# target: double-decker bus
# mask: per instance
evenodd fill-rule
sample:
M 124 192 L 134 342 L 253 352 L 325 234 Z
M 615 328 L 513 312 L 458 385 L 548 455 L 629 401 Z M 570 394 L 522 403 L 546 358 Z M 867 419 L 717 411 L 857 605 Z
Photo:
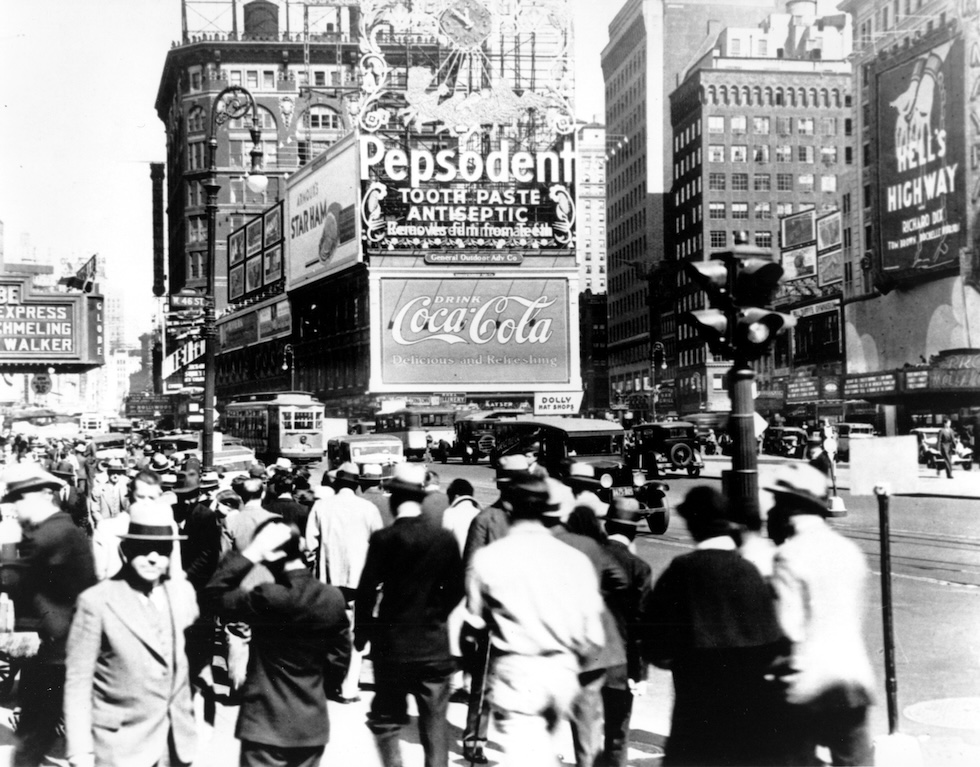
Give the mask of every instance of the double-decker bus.
M 397 437 L 403 442 L 405 459 L 424 459 L 427 450 L 432 460 L 438 460 L 445 463 L 453 448 L 455 437 L 454 424 L 457 410 L 446 407 L 409 407 L 386 413 L 377 413 L 375 421 L 375 434 L 389 434 Z
M 240 438 L 245 446 L 251 448 L 260 459 L 270 462 L 282 457 L 298 462 L 310 462 L 322 460 L 324 453 L 324 405 L 307 392 L 268 392 L 244 395 L 227 404 L 221 417 L 222 429 L 224 433 Z

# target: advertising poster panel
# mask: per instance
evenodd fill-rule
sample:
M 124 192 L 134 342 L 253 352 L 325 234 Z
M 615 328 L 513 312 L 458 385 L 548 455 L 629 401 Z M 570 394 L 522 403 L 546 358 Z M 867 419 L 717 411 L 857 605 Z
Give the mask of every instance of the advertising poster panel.
M 228 302 L 242 301 L 274 286 L 283 279 L 282 254 L 282 221 L 285 210 L 281 200 L 259 215 L 245 222 L 243 226 L 228 235 L 227 239 L 228 265 Z
M 842 217 L 840 211 L 835 211 L 816 220 L 817 236 L 817 267 L 818 285 L 822 287 L 842 281 L 843 277 L 842 252 Z
M 966 143 L 964 137 L 964 43 L 958 36 L 889 66 L 890 58 L 876 74 L 877 141 L 880 154 L 878 160 L 878 195 L 879 271 L 886 280 L 897 284 L 933 276 L 938 270 L 958 268 L 960 249 L 966 245 Z
M 380 349 L 372 375 L 372 388 L 379 391 L 425 387 L 437 390 L 461 386 L 476 387 L 523 387 L 572 383 L 570 344 L 568 281 L 564 279 L 530 278 L 521 280 L 490 278 L 401 279 L 392 277 L 379 279 Z
M 360 260 L 356 211 L 358 196 L 357 150 L 354 134 L 350 134 L 330 147 L 325 152 L 290 177 L 287 185 L 286 236 L 288 243 L 287 291 L 346 268 Z
M 454 252 L 452 263 L 479 263 L 480 255 L 491 263 L 492 251 L 514 248 L 528 252 L 566 250 L 573 247 L 575 220 L 574 177 L 575 153 L 570 140 L 559 148 L 525 151 L 513 142 L 502 138 L 498 148 L 486 152 L 466 149 L 460 141 L 459 148 L 434 151 L 421 144 L 408 149 L 387 146 L 380 136 L 366 134 L 359 137 L 362 190 L 361 211 L 363 239 L 366 252 L 412 252 L 423 249 L 429 262 L 447 263 L 443 252 Z M 461 252 L 476 254 L 466 258 Z
M 811 277 L 816 274 L 817 258 L 816 245 L 811 245 L 783 251 L 781 255 L 783 270 L 783 279 L 788 282 L 806 277 Z

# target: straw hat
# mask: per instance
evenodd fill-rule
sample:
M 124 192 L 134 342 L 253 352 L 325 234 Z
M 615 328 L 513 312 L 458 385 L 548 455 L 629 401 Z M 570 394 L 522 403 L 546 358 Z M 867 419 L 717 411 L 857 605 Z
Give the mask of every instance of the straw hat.
M 179 535 L 176 531 L 172 510 L 168 505 L 157 501 L 136 501 L 129 509 L 130 520 L 127 532 L 118 536 L 123 539 L 134 540 L 149 540 L 172 541 L 186 540 L 186 536 Z

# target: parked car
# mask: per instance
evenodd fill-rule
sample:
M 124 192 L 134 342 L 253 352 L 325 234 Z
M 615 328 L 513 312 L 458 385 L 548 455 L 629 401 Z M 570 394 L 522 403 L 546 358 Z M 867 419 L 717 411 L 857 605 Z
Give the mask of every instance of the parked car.
M 919 449 L 919 463 L 924 464 L 930 469 L 934 469 L 942 465 L 942 460 L 938 445 L 939 427 L 918 427 L 909 431 L 917 437 Z M 957 443 L 952 463 L 954 467 L 958 465 L 966 470 L 970 470 L 973 460 L 973 450 Z
M 388 479 L 392 476 L 395 464 L 404 462 L 403 443 L 396 436 L 373 434 L 356 434 L 329 439 L 327 445 L 327 454 L 328 470 L 338 469 L 344 462 L 354 462 L 358 467 L 359 472 L 363 473 L 363 467 L 368 464 L 381 466 L 382 479 Z
M 767 454 L 793 458 L 804 458 L 806 454 L 808 435 L 804 429 L 796 427 L 770 426 L 763 434 L 762 451 Z
M 256 453 L 250 448 L 244 446 L 241 439 L 215 431 L 214 436 L 214 468 L 220 472 L 247 471 L 256 461 Z M 149 443 L 153 451 L 162 453 L 178 463 L 182 461 L 190 454 L 202 459 L 201 432 L 188 432 L 167 435 L 151 439 Z
M 870 424 L 862 423 L 852 423 L 845 422 L 836 424 L 836 428 L 838 439 L 838 448 L 836 460 L 841 461 L 849 461 L 850 446 L 851 440 L 858 439 L 868 439 L 875 436 L 874 428 Z
M 656 477 L 660 475 L 661 469 L 670 469 L 676 471 L 686 471 L 690 477 L 698 477 L 704 466 L 700 450 L 700 444 L 694 423 L 686 421 L 665 421 L 653 423 L 645 423 L 634 427 L 634 443 L 628 456 L 630 464 L 633 468 L 647 472 L 651 476 Z

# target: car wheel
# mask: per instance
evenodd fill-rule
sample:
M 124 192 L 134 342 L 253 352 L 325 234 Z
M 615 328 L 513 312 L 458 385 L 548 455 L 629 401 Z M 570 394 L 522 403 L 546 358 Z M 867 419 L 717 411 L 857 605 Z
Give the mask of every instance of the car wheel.
M 689 466 L 693 460 L 694 456 L 694 452 L 690 446 L 684 443 L 679 443 L 672 446 L 669 453 L 672 464 L 676 467 L 685 468 Z

